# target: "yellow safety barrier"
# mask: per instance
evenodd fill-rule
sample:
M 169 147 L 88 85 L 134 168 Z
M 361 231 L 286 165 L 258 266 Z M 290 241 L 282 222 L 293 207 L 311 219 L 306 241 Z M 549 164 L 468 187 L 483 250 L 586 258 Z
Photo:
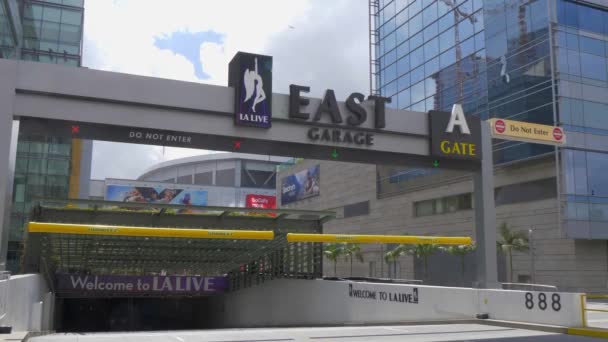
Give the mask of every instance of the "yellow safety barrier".
M 583 327 L 587 327 L 588 326 L 587 321 L 587 317 L 586 312 L 590 311 L 591 312 L 603 312 L 608 313 L 608 309 L 596 309 L 588 308 L 586 304 L 586 300 L 589 299 L 608 299 L 608 295 L 604 294 L 583 294 L 580 296 L 581 310 L 583 326 Z
M 470 245 L 473 240 L 469 237 L 453 237 L 431 236 L 408 236 L 386 235 L 359 235 L 337 234 L 309 234 L 287 233 L 287 242 L 320 242 L 333 243 L 337 242 L 354 243 L 387 243 L 410 244 L 438 244 L 461 245 Z
M 122 236 L 155 237 L 182 238 L 211 239 L 264 240 L 274 240 L 274 231 L 232 230 L 196 229 L 170 228 L 137 227 L 121 226 L 97 225 L 75 224 L 49 223 L 30 222 L 27 230 L 31 233 L 44 233 L 67 234 Z

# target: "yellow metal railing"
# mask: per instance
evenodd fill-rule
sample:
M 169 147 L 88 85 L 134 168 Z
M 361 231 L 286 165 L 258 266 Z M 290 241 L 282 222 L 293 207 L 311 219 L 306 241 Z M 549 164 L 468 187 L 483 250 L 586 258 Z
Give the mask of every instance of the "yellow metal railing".
M 584 328 L 588 327 L 587 318 L 587 312 L 603 312 L 608 313 L 608 309 L 596 309 L 588 308 L 587 305 L 587 299 L 608 299 L 608 294 L 581 294 L 580 297 L 581 311 L 582 319 L 582 323 Z
M 389 243 L 412 244 L 438 244 L 461 245 L 470 245 L 473 240 L 469 237 L 456 237 L 434 236 L 408 236 L 386 235 L 362 235 L 340 234 L 309 234 L 287 233 L 287 242 L 318 242 L 333 243 L 337 242 L 354 243 Z
M 78 224 L 48 223 L 30 222 L 27 230 L 31 233 L 45 233 L 66 234 L 89 235 L 139 236 L 140 237 L 158 237 L 181 238 L 218 239 L 265 240 L 274 240 L 274 231 L 232 230 L 208 229 L 161 228 L 141 227 Z

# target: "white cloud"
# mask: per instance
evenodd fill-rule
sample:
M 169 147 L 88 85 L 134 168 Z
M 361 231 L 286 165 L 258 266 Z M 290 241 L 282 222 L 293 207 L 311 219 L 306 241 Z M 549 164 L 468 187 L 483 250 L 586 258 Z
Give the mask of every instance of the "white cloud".
M 274 91 L 286 93 L 290 83 L 312 86 L 311 96 L 321 96 L 325 88 L 334 88 L 339 99 L 354 91 L 368 93 L 367 28 L 367 1 L 337 0 L 300 0 L 296 1 L 274 0 L 241 0 L 227 1 L 173 0 L 169 3 L 146 0 L 87 0 L 85 6 L 84 48 L 83 65 L 95 69 L 227 86 L 228 63 L 237 51 L 267 54 L 274 56 Z M 163 160 L 162 147 L 96 142 L 94 146 L 93 178 L 135 178 L 145 169 Z M 224 38 L 223 44 L 203 43 L 200 48 L 203 71 L 211 77 L 206 80 L 197 80 L 192 63 L 182 56 L 154 47 L 154 39 L 178 31 L 201 32 L 210 30 L 222 34 Z M 206 153 L 210 151 L 166 148 L 164 160 Z

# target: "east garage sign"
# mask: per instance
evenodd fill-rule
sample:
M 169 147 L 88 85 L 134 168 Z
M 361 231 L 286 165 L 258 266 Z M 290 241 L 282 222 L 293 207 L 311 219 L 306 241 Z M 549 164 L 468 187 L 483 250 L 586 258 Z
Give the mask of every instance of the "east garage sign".
M 478 120 L 461 112 L 416 112 L 389 108 L 387 98 L 353 93 L 340 100 L 330 88 L 321 99 L 305 96 L 310 87 L 292 84 L 288 95 L 273 93 L 273 62 L 270 56 L 238 53 L 229 67 L 229 86 L 225 87 L 78 68 L 67 68 L 50 64 L 0 59 L 0 103 L 4 104 L 0 109 L 0 160 L 7 164 L 11 159 L 12 121 L 21 120 L 23 130 L 32 130 L 44 135 L 66 135 L 77 138 L 184 147 L 364 163 L 399 165 L 407 167 L 432 167 L 433 160 L 440 158 L 442 168 L 460 169 L 479 173 L 483 152 Z M 8 198 L 12 197 L 12 170 L 5 168 L 0 173 L 0 192 Z M 10 201 L 0 201 L 0 219 L 4 223 L 10 215 Z M 5 257 L 8 229 L 6 222 L 3 231 L 1 256 Z M 493 225 L 487 222 L 478 226 L 493 230 Z

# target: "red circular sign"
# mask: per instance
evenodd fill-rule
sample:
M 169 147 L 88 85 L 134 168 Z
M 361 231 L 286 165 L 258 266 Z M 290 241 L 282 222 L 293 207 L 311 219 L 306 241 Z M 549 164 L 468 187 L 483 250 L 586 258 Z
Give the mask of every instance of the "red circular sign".
M 502 133 L 505 131 L 506 127 L 505 122 L 502 120 L 496 120 L 495 125 L 494 124 L 495 129 L 498 133 Z
M 557 127 L 556 126 L 553 130 L 553 136 L 555 140 L 560 141 L 562 140 L 563 136 L 563 132 L 561 128 Z

